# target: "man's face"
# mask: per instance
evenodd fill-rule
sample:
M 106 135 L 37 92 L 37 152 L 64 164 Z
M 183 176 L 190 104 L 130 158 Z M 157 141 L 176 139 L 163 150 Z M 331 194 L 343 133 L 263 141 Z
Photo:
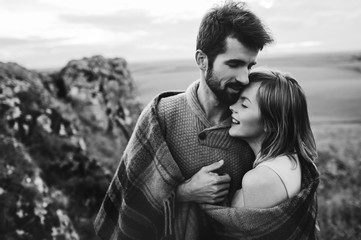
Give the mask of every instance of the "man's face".
M 226 40 L 226 51 L 218 55 L 214 60 L 213 67 L 208 69 L 205 80 L 208 86 L 216 96 L 220 102 L 229 105 L 233 104 L 237 101 L 242 90 L 249 82 L 248 77 L 251 67 L 256 64 L 256 58 L 258 54 L 258 51 L 252 50 L 246 47 L 236 39 L 228 37 Z

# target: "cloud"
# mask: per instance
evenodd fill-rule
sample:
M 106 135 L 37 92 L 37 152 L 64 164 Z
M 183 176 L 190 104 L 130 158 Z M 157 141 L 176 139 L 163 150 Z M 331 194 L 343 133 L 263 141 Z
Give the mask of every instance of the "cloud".
M 0 43 L 3 47 L 0 52 L 0 61 L 7 60 L 17 61 L 32 65 L 53 64 L 61 61 L 61 66 L 66 60 L 97 54 L 108 56 L 120 56 L 130 60 L 163 58 L 192 57 L 194 53 L 197 33 L 201 17 L 211 7 L 224 1 L 222 0 L 184 0 L 180 1 L 158 0 L 59 0 L 0 0 Z M 361 2 L 357 0 L 348 0 L 347 3 L 337 0 L 321 1 L 307 0 L 299 1 L 277 0 L 248 0 L 248 5 L 267 25 L 276 39 L 276 43 L 270 47 L 276 52 L 288 51 L 290 52 L 326 49 L 333 50 L 344 48 L 358 48 L 361 37 L 357 30 L 361 21 Z
M 139 46 L 139 49 L 152 48 L 159 50 L 170 49 L 164 46 L 173 46 L 173 48 L 182 45 L 194 45 L 200 19 L 188 19 L 179 23 L 175 21 L 160 22 L 158 18 L 152 16 L 148 13 L 142 10 L 135 10 L 133 11 L 119 11 L 113 14 L 107 15 L 100 15 L 94 16 L 86 15 L 82 16 L 78 15 L 61 15 L 59 19 L 80 29 L 88 28 L 94 31 L 102 31 L 102 34 L 92 34 L 97 38 L 103 39 L 105 42 L 106 38 L 114 44 L 118 44 L 128 42 L 132 42 L 135 47 Z M 88 34 L 80 39 L 91 39 L 91 34 Z
M 92 26 L 103 29 L 107 30 L 128 31 L 132 31 L 136 29 L 146 29 L 150 26 L 155 24 L 155 19 L 150 16 L 146 11 L 141 10 L 137 10 L 129 11 L 121 10 L 112 14 L 102 15 L 77 15 L 63 14 L 59 16 L 59 20 L 70 24 L 74 24 Z
M 4 38 L 0 38 L 0 45 L 3 47 L 9 47 L 28 46 L 32 46 L 36 45 L 41 46 L 56 44 L 60 43 L 60 42 L 68 40 L 69 39 L 63 38 L 53 39 L 49 39 L 37 37 L 27 38 L 10 38 L 2 37 Z
M 272 8 L 273 4 L 274 6 L 275 0 L 248 0 L 248 1 L 246 0 L 247 3 L 256 3 L 260 6 L 267 9 Z
M 344 17 L 348 17 L 346 18 L 353 20 L 357 20 L 355 19 L 360 20 L 361 18 L 361 8 L 356 10 L 355 10 L 351 12 Z
M 40 8 L 38 7 L 42 5 L 41 3 L 41 0 L 34 0 L 30 1 L 26 0 L 10 0 L 12 1 L 4 0 L 0 0 L 0 4 L 2 9 L 4 10 L 5 9 L 14 11 L 24 9 L 32 10 L 33 9 Z
M 197 18 L 202 15 L 203 15 L 204 11 L 214 5 L 219 0 L 196 0 L 198 1 L 190 0 L 175 1 L 163 0 L 154 0 L 150 1 L 146 0 L 137 0 L 133 1 L 125 0 L 101 0 L 103 1 L 95 0 L 54 0 L 50 1 L 46 0 L 37 0 L 59 11 L 65 11 L 70 14 L 75 15 L 111 15 L 120 11 L 131 11 L 138 10 L 147 12 L 154 17 L 170 19 L 182 19 Z

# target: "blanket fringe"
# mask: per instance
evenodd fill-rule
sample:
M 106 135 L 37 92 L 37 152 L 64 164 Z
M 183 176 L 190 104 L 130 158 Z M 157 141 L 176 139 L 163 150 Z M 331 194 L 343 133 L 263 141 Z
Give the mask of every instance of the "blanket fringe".
M 175 194 L 173 191 L 169 198 L 165 200 L 163 204 L 164 210 L 164 234 L 165 238 L 169 237 L 173 235 L 174 224 L 175 210 Z

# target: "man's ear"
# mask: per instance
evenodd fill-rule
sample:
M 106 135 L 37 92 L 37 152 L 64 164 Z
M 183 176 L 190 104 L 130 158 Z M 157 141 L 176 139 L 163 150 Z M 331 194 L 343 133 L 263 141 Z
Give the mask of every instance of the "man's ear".
M 198 66 L 201 70 L 206 71 L 208 67 L 208 59 L 206 54 L 201 50 L 197 50 L 195 55 L 196 61 Z

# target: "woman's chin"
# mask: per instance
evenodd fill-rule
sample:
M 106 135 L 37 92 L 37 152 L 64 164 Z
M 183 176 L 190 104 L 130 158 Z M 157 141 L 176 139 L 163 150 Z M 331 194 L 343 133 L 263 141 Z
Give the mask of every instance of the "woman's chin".
M 232 130 L 232 126 L 229 130 L 229 135 L 232 137 L 240 137 L 238 133 L 233 129 Z

